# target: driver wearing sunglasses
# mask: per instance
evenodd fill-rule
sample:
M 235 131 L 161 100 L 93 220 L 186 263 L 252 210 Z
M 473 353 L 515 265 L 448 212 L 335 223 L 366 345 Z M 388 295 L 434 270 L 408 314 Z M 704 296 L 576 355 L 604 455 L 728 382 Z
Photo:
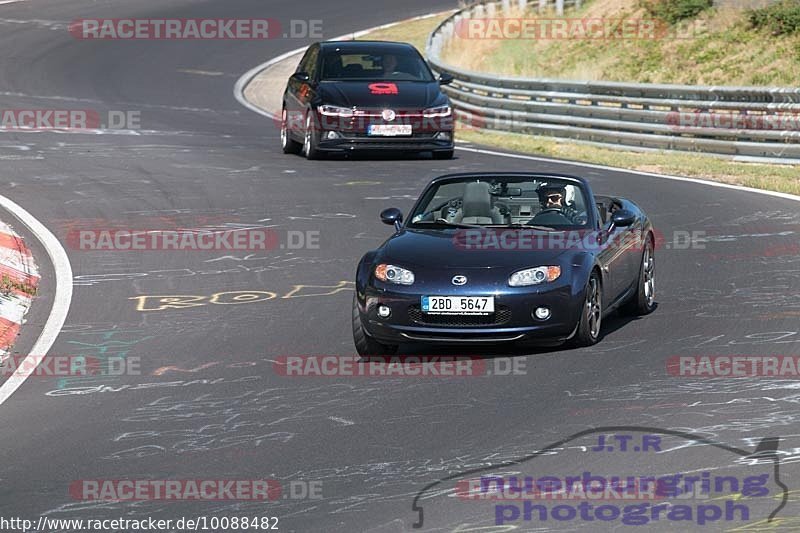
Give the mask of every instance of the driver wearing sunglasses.
M 574 206 L 567 202 L 566 187 L 559 185 L 544 185 L 537 190 L 542 211 L 547 210 L 558 210 L 565 216 L 571 219 L 576 213 Z
M 560 208 L 564 207 L 564 195 L 561 193 L 548 193 L 546 199 L 545 208 Z

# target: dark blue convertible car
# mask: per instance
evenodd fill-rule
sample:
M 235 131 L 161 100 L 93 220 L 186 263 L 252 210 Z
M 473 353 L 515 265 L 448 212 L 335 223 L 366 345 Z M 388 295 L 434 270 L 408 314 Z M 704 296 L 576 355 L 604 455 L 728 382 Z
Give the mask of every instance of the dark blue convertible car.
M 391 355 L 404 343 L 490 343 L 549 340 L 570 341 L 577 346 L 589 346 L 600 340 L 602 318 L 617 308 L 633 314 L 647 314 L 655 309 L 655 234 L 650 220 L 638 206 L 624 198 L 595 196 L 586 180 L 575 176 L 526 173 L 449 174 L 435 179 L 427 186 L 407 217 L 393 207 L 380 213 L 384 223 L 394 225 L 395 233 L 377 249 L 366 254 L 358 265 L 352 315 L 355 347 L 360 355 Z

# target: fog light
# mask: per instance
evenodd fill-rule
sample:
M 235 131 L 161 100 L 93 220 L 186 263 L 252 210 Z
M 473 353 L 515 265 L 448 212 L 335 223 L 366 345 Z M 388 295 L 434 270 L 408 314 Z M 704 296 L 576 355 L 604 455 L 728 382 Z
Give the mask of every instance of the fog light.
M 539 307 L 534 311 L 534 315 L 536 319 L 542 320 L 546 320 L 550 318 L 551 314 L 551 312 L 549 308 L 545 307 Z
M 438 140 L 451 140 L 451 134 L 448 132 L 438 132 L 435 136 L 434 138 Z
M 377 312 L 379 317 L 384 318 L 388 318 L 391 314 L 391 310 L 388 306 L 382 305 L 381 304 L 378 308 Z
M 325 136 L 326 139 L 337 139 L 341 137 L 341 135 L 336 131 L 328 131 L 326 135 Z

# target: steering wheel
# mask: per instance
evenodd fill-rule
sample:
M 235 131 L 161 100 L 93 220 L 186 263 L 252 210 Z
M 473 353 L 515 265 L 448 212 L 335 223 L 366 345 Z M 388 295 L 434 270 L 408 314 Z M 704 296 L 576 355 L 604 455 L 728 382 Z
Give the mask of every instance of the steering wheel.
M 537 219 L 544 215 L 551 213 L 558 215 L 564 222 L 550 222 L 550 224 L 573 224 L 573 222 L 569 217 L 564 214 L 560 208 L 545 208 L 537 213 L 528 223 L 531 224 L 538 224 Z
M 436 205 L 432 208 L 424 212 L 419 214 L 419 215 L 423 216 L 431 214 L 436 211 L 439 211 L 448 206 L 452 206 L 453 202 L 457 203 L 457 208 L 461 208 L 462 198 L 460 197 L 452 197 Z

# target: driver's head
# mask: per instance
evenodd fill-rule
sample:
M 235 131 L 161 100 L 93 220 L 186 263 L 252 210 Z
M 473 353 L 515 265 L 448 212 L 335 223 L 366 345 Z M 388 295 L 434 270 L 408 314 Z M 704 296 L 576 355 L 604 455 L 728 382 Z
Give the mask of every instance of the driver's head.
M 566 204 L 566 188 L 562 186 L 545 186 L 539 188 L 538 193 L 542 208 L 563 208 Z
M 391 54 L 383 55 L 383 62 L 382 60 L 384 74 L 386 75 L 390 74 L 395 71 L 398 64 L 397 56 Z

